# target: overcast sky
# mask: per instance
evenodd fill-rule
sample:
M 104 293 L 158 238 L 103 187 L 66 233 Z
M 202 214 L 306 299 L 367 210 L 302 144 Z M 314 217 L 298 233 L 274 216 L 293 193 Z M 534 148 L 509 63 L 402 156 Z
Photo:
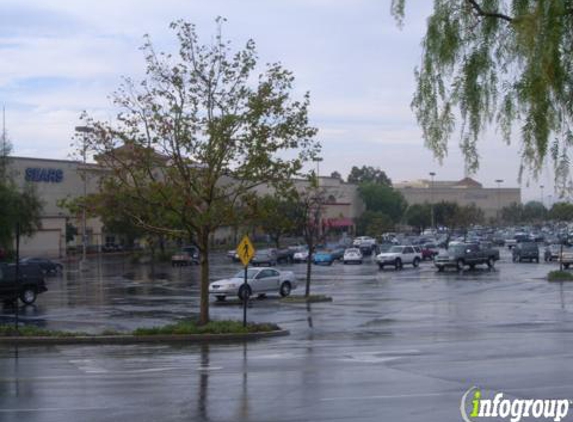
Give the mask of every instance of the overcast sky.
M 144 34 L 149 33 L 158 50 L 171 50 L 176 46 L 173 32 L 167 27 L 171 21 L 182 18 L 196 24 L 202 41 L 209 43 L 215 31 L 214 19 L 219 15 L 228 19 L 223 33 L 239 48 L 250 38 L 255 39 L 261 63 L 279 61 L 296 75 L 297 94 L 311 91 L 311 123 L 318 127 L 324 160 L 319 171 L 325 176 L 336 169 L 345 177 L 353 165 L 368 165 L 380 167 L 395 181 L 429 178 L 428 172 L 437 172 L 436 180 L 457 180 L 464 177 L 464 164 L 455 139 L 451 143 L 449 155 L 441 166 L 425 147 L 410 105 L 414 89 L 413 71 L 420 59 L 420 45 L 432 1 L 426 0 L 409 0 L 405 25 L 401 30 L 389 14 L 390 0 L 110 0 L 87 1 L 50 0 L 2 0 L 0 19 L 0 103 L 6 107 L 7 130 L 14 145 L 13 155 L 65 159 L 70 157 L 72 133 L 82 110 L 108 120 L 114 116 L 107 96 L 119 86 L 121 76 L 141 77 L 144 67 L 141 47 Z M 507 147 L 493 129 L 480 142 L 481 168 L 473 177 L 488 187 L 495 187 L 494 179 L 504 179 L 503 187 L 518 187 L 519 149 L 517 142 Z M 522 181 L 522 199 L 541 199 L 540 185 L 544 185 L 545 204 L 552 200 L 552 175 L 546 171 L 538 181 Z

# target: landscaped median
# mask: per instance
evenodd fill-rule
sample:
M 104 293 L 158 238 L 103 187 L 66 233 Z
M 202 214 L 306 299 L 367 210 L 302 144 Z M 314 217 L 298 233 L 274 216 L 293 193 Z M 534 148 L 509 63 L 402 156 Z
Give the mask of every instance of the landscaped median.
M 127 344 L 150 343 L 194 343 L 243 341 L 288 335 L 289 331 L 280 329 L 276 324 L 261 324 L 249 323 L 245 328 L 239 321 L 213 321 L 201 327 L 191 320 L 184 320 L 179 322 L 161 327 L 139 328 L 130 333 L 126 333 L 111 331 L 105 331 L 100 334 L 91 334 L 75 332 L 48 330 L 29 325 L 22 326 L 16 331 L 14 325 L 0 325 L 0 345 L 14 344 L 23 345 L 68 344 Z
M 573 273 L 563 270 L 556 270 L 548 273 L 547 277 L 548 281 L 573 281 Z

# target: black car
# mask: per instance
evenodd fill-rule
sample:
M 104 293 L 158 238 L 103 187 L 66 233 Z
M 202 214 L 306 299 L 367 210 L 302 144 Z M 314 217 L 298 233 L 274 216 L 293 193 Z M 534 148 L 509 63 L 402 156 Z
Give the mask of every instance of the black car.
M 16 279 L 16 264 L 4 264 L 0 263 L 0 299 L 6 302 L 14 302 L 18 297 L 24 303 L 28 305 L 34 303 L 38 294 L 45 292 L 47 289 L 43 273 L 39 266 L 35 265 L 20 265 L 18 283 Z
M 49 259 L 33 257 L 27 257 L 19 260 L 22 265 L 33 266 L 38 266 L 44 274 L 56 274 L 64 269 L 61 263 L 50 260 Z
M 538 245 L 534 242 L 524 242 L 522 243 L 518 243 L 513 249 L 512 253 L 512 257 L 514 262 L 522 262 L 526 260 L 530 262 L 539 262 L 539 249 Z

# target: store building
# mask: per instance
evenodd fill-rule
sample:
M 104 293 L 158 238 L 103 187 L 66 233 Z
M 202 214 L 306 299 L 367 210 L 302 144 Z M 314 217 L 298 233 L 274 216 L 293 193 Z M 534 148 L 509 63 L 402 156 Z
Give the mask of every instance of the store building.
M 20 188 L 27 184 L 32 185 L 43 204 L 43 209 L 41 219 L 41 228 L 31 237 L 22 237 L 20 244 L 21 255 L 31 256 L 62 257 L 66 256 L 67 247 L 81 247 L 83 240 L 84 223 L 81 215 L 73 215 L 62 205 L 62 201 L 97 192 L 99 179 L 103 171 L 101 167 L 97 165 L 67 160 L 58 160 L 21 157 L 9 157 L 9 174 Z M 85 231 L 88 248 L 95 249 L 99 248 L 105 241 L 100 220 L 96 218 L 86 218 Z M 76 228 L 77 234 L 71 242 L 66 242 L 66 225 Z
M 421 180 L 409 182 L 407 181 L 394 184 L 394 186 L 404 197 L 409 204 L 438 203 L 443 201 L 450 202 L 454 202 L 461 206 L 474 204 L 483 210 L 486 218 L 495 218 L 501 209 L 515 203 L 521 203 L 521 192 L 520 188 L 508 188 L 504 187 L 488 188 L 484 188 L 482 184 L 468 177 L 458 181 L 439 181 Z

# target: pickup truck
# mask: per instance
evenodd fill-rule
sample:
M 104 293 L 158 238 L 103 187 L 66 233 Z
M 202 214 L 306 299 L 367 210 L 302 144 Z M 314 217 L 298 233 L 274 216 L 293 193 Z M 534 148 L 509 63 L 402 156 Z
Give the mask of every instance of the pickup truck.
M 12 264 L 0 263 L 0 299 L 6 302 L 14 302 L 18 297 L 24 304 L 29 305 L 34 303 L 38 294 L 47 291 L 44 274 L 38 265 L 20 265 L 19 272 L 19 282 L 16 281 L 16 265 Z
M 172 266 L 186 266 L 195 264 L 198 265 L 199 263 L 199 252 L 197 248 L 193 246 L 189 246 L 183 248 L 178 252 L 171 257 Z
M 485 264 L 490 268 L 493 268 L 497 260 L 499 260 L 499 251 L 493 247 L 488 243 L 455 243 L 451 242 L 447 250 L 441 251 L 434 259 L 434 263 L 438 271 L 442 271 L 447 267 L 454 267 L 460 272 L 467 266 L 472 270 L 476 265 Z

